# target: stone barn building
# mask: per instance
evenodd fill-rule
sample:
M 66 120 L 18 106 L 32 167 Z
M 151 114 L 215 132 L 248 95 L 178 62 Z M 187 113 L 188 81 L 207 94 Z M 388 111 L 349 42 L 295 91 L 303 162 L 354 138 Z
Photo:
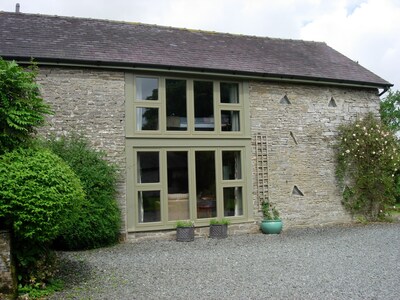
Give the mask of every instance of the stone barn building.
M 371 111 L 378 114 L 379 94 L 387 90 L 391 84 L 323 43 L 220 33 L 114 21 L 17 13 L 0 12 L 0 56 L 26 66 L 33 58 L 39 67 L 38 79 L 43 97 L 55 111 L 43 133 L 64 134 L 80 132 L 90 139 L 93 147 L 106 151 L 108 159 L 117 164 L 120 172 L 118 199 L 123 219 L 121 233 L 130 240 L 152 236 L 170 236 L 177 220 L 189 219 L 194 221 L 198 234 L 205 233 L 211 217 L 231 219 L 230 233 L 258 231 L 261 201 L 268 200 L 278 207 L 286 228 L 296 226 L 315 226 L 351 222 L 351 218 L 341 206 L 341 193 L 335 181 L 334 143 L 338 125 Z

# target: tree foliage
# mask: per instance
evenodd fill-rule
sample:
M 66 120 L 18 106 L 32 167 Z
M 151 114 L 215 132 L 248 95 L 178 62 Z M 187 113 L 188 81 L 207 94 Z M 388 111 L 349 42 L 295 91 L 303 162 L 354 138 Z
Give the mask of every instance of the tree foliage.
M 37 73 L 34 65 L 29 72 L 25 70 L 14 62 L 5 61 L 0 56 L 0 155 L 17 147 L 29 141 L 36 128 L 43 125 L 45 121 L 45 114 L 51 114 L 50 107 L 44 103 L 40 95 L 38 86 L 35 81 Z
M 380 113 L 382 122 L 391 129 L 397 132 L 400 131 L 400 91 L 395 91 L 389 90 L 388 95 L 381 101 L 380 106 Z
M 121 222 L 120 213 L 116 199 L 116 192 L 117 174 L 115 166 L 110 164 L 104 158 L 106 154 L 93 150 L 90 146 L 88 140 L 81 136 L 74 134 L 57 139 L 53 137 L 44 144 L 64 160 L 74 171 L 79 178 L 86 194 L 87 204 L 80 212 L 79 218 L 73 227 L 66 229 L 59 237 L 56 242 L 58 248 L 70 250 L 87 249 L 109 245 L 117 242 L 119 238 L 119 233 Z
M 398 150 L 398 143 L 392 131 L 379 120 L 370 113 L 366 117 L 349 124 L 339 127 L 339 138 L 337 156 L 337 167 L 336 171 L 339 181 L 344 189 L 343 198 L 343 203 L 348 210 L 353 214 L 360 214 L 370 220 L 376 220 L 383 216 L 386 206 L 394 203 L 396 193 L 394 181 L 396 172 L 400 162 Z

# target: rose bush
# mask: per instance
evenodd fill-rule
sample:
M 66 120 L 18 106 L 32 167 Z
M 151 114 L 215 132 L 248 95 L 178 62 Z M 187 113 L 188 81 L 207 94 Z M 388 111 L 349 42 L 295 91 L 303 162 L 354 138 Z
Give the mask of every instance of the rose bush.
M 337 153 L 337 165 L 336 172 L 339 182 L 343 189 L 343 205 L 354 215 L 360 214 L 369 220 L 376 220 L 384 216 L 385 206 L 394 204 L 396 195 L 395 182 L 395 175 L 399 166 L 399 146 L 393 132 L 371 113 L 365 117 L 359 119 L 352 123 L 340 126 L 339 131 Z

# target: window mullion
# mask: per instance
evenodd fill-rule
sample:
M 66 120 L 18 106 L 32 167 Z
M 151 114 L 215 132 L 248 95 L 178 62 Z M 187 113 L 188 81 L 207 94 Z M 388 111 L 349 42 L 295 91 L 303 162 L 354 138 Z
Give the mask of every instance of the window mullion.
M 190 215 L 190 219 L 194 220 L 197 219 L 197 197 L 196 184 L 195 161 L 195 151 L 192 149 L 188 149 L 188 160 L 189 186 L 189 203 Z
M 193 80 L 187 80 L 187 118 L 188 132 L 189 134 L 193 134 L 195 129 L 194 128 L 194 85 Z
M 165 133 L 166 131 L 166 98 L 165 77 L 160 77 L 159 87 L 159 98 L 160 102 L 159 111 L 159 128 L 162 133 Z
M 166 165 L 166 158 L 165 160 L 166 153 L 165 149 L 161 149 L 163 150 L 159 150 L 160 168 L 160 203 L 161 219 L 161 223 L 166 226 L 167 220 L 167 207 L 166 209 L 167 203 L 166 205 L 167 193 L 166 175 L 167 170 Z
M 221 132 L 221 118 L 220 99 L 220 82 L 218 81 L 214 81 L 213 90 L 214 113 L 214 123 L 215 129 L 214 127 L 215 133 L 220 134 Z
M 222 218 L 224 214 L 223 209 L 223 197 L 222 172 L 222 153 L 221 149 L 216 149 L 215 152 L 215 156 L 216 184 L 216 188 L 217 186 L 216 192 L 216 196 L 217 214 L 217 218 Z

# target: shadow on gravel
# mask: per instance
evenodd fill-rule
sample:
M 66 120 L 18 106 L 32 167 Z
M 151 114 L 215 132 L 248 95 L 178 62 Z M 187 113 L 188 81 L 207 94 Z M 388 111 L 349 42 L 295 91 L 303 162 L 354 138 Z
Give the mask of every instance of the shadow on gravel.
M 74 258 L 68 257 L 60 253 L 58 259 L 58 263 L 59 267 L 56 273 L 55 278 L 60 279 L 65 283 L 65 287 L 72 287 L 80 284 L 89 280 L 94 276 L 94 269 L 91 264 L 81 259 Z

